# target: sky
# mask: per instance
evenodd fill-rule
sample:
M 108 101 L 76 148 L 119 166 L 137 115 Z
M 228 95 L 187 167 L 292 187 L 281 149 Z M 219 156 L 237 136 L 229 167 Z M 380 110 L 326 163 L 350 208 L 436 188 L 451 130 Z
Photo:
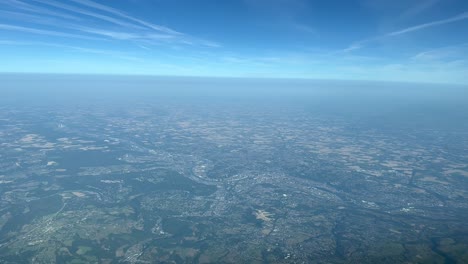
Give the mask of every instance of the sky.
M 0 72 L 103 74 L 236 77 L 395 81 L 411 82 L 468 84 L 468 1 L 463 0 L 199 0 L 22 0 L 0 0 Z

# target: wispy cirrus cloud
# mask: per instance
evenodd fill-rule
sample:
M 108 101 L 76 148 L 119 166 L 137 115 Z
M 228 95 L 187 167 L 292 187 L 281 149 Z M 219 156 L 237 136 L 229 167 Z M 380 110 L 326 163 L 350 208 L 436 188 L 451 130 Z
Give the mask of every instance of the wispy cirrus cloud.
M 432 27 L 446 24 L 468 19 L 468 12 L 463 13 L 446 19 L 434 21 L 410 27 L 396 31 L 388 33 L 384 36 L 396 36 L 409 33 L 412 32 L 421 30 Z
M 16 31 L 35 34 L 42 35 L 54 36 L 58 37 L 79 38 L 83 39 L 96 40 L 102 40 L 102 39 L 94 37 L 82 35 L 73 34 L 69 33 L 53 31 L 40 29 L 26 27 L 13 25 L 5 24 L 0 24 L 0 30 Z
M 340 51 L 347 52 L 360 49 L 364 47 L 368 43 L 390 37 L 394 37 L 422 30 L 433 27 L 442 25 L 456 22 L 468 19 L 468 12 L 465 12 L 458 15 L 448 18 L 434 21 L 413 26 L 391 32 L 378 36 L 362 40 L 352 43 L 350 46 Z
M 110 40 L 129 41 L 139 45 L 143 43 L 147 45 L 172 44 L 211 47 L 220 47 L 218 43 L 189 35 L 180 32 L 167 27 L 154 24 L 129 15 L 114 8 L 88 0 L 72 0 L 67 3 L 51 0 L 32 0 L 28 3 L 18 0 L 0 0 L 4 5 L 0 7 L 0 11 L 9 17 L 9 23 L 12 20 L 17 20 L 19 24 L 4 23 L 0 29 L 28 33 L 60 37 L 73 38 L 98 39 L 102 38 Z M 39 27 L 38 25 L 48 25 L 48 28 Z M 96 21 L 102 21 L 97 24 Z
M 460 58 L 464 58 L 464 55 L 468 54 L 468 42 L 463 44 L 446 46 L 438 48 L 422 51 L 411 57 L 411 60 L 416 61 L 422 61 L 426 62 L 431 61 L 460 61 Z
M 61 12 L 57 12 L 46 8 L 30 4 L 17 0 L 2 0 L 0 1 L 3 5 L 3 7 L 9 7 L 13 8 L 13 10 L 21 11 L 30 12 L 43 15 L 46 16 L 51 16 L 60 18 L 64 19 L 80 21 L 81 20 L 79 17 Z
M 51 0 L 44 1 L 42 0 L 33 0 L 33 1 L 46 5 L 53 6 L 53 7 L 65 10 L 82 15 L 87 16 L 94 18 L 95 18 L 120 26 L 137 29 L 143 29 L 143 28 L 137 25 L 123 21 L 122 20 L 105 15 L 97 13 L 74 6 Z
M 423 0 L 425 1 L 416 2 L 416 4 L 410 7 L 400 14 L 398 21 L 399 20 L 407 20 L 415 17 L 427 11 L 435 6 L 441 2 L 441 0 Z
M 45 46 L 49 47 L 58 48 L 65 50 L 83 53 L 99 54 L 132 61 L 143 61 L 142 59 L 132 55 L 125 52 L 116 51 L 110 50 L 104 50 L 100 49 L 92 48 L 79 47 L 75 46 L 52 43 L 40 41 L 29 41 L 5 40 L 0 40 L 0 45 L 24 46 Z
M 95 29 L 87 27 L 79 27 L 79 25 L 76 29 L 80 31 L 86 32 L 89 33 L 108 37 L 119 40 L 169 40 L 174 39 L 176 38 L 172 35 L 159 33 L 131 33 L 127 32 L 115 31 Z
M 97 3 L 92 1 L 86 0 L 72 0 L 73 2 L 89 7 L 96 9 L 113 14 L 118 16 L 138 23 L 147 27 L 155 30 L 177 35 L 181 34 L 183 34 L 179 32 L 164 26 L 158 25 L 153 24 L 134 17 L 126 14 L 114 8 Z

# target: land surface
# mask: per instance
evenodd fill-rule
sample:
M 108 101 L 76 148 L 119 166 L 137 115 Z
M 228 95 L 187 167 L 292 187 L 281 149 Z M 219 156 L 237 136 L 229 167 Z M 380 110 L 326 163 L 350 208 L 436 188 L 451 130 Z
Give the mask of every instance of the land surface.
M 410 108 L 392 105 L 343 105 L 337 101 L 323 103 L 306 99 L 230 99 L 222 98 L 164 99 L 160 98 L 129 102 L 94 102 L 39 104 L 6 104 L 0 107 L 0 263 L 315 263 L 468 263 L 468 135 L 466 113 L 453 114 L 452 108 L 433 110 L 420 107 Z

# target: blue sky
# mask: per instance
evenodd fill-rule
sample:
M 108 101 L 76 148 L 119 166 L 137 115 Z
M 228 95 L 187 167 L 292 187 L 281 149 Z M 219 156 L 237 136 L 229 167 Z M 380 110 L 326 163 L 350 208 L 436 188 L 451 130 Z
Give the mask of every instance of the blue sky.
M 263 0 L 115 0 L 111 1 L 81 0 L 0 0 L 0 72 L 78 73 L 251 77 L 380 80 L 468 84 L 468 1 L 462 0 Z

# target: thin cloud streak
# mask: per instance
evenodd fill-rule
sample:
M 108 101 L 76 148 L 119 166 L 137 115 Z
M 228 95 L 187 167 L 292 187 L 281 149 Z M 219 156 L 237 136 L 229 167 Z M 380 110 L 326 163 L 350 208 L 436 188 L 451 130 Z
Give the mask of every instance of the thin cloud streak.
M 131 28 L 142 29 L 142 28 L 133 24 L 129 23 L 104 15 L 99 14 L 94 12 L 92 12 L 79 8 L 61 3 L 49 0 L 48 1 L 38 0 L 32 0 L 46 5 L 48 5 L 65 10 L 79 14 L 87 16 L 92 17 L 120 26 L 129 27 Z
M 1 2 L 7 6 L 9 6 L 14 9 L 21 10 L 28 12 L 58 17 L 60 18 L 81 21 L 81 19 L 75 16 L 58 12 L 53 11 L 46 8 L 44 8 L 25 3 L 17 0 L 0 0 L 0 2 Z
M 217 48 L 222 46 L 218 43 L 211 41 L 190 36 L 167 27 L 153 24 L 126 14 L 114 8 L 104 5 L 88 0 L 70 0 L 76 3 L 99 10 L 113 14 L 137 23 L 148 28 L 165 33 L 169 35 L 174 35 L 173 40 L 179 39 L 179 43 L 180 42 L 184 44 L 191 45 L 200 44 L 204 46 Z M 157 37 L 152 37 L 149 39 L 169 39 L 168 37 L 163 38 L 162 35 L 156 34 Z
M 165 34 L 149 33 L 143 33 L 145 34 L 137 33 L 119 32 L 115 31 L 101 30 L 91 28 L 83 27 L 78 27 L 75 29 L 88 33 L 95 34 L 104 36 L 120 40 L 170 40 L 175 38 L 174 36 Z
M 93 37 L 67 33 L 54 31 L 39 29 L 20 26 L 11 25 L 7 24 L 0 24 L 0 29 L 12 31 L 15 31 L 29 33 L 41 35 L 45 35 L 61 37 L 74 38 L 78 38 L 92 40 L 104 40 L 102 39 Z
M 428 50 L 420 52 L 413 56 L 411 60 L 429 61 L 444 60 L 448 60 L 446 59 L 452 60 L 462 58 L 464 54 L 468 54 L 468 43 L 463 43 L 465 44 L 447 46 Z
M 361 43 L 355 43 L 350 46 L 349 47 L 342 50 L 339 52 L 352 52 L 350 51 L 361 49 L 363 47 L 362 43 L 364 42 L 359 42 Z
M 64 22 L 56 19 L 57 18 L 44 18 L 39 15 L 33 15 L 22 13 L 8 11 L 4 11 L 0 10 L 0 15 L 22 22 L 28 21 L 37 24 L 45 25 L 55 27 L 59 26 L 64 29 L 83 32 L 87 34 L 104 36 L 102 37 L 123 40 L 132 40 L 139 38 L 133 34 L 121 32 L 117 32 L 101 30 L 93 29 L 82 27 L 77 24 Z M 14 30 L 16 29 L 25 32 L 25 29 L 18 29 L 13 27 L 9 27 L 9 29 Z M 36 31 L 41 29 L 34 30 L 36 28 L 30 28 L 31 33 L 33 33 L 32 30 Z M 88 38 L 87 35 L 83 37 Z M 80 34 L 76 34 L 77 37 Z M 51 33 L 47 35 L 52 35 Z
M 136 31 L 129 32 L 106 30 L 84 27 L 77 24 L 63 22 L 54 18 L 43 18 L 38 15 L 33 15 L 22 13 L 0 10 L 0 15 L 23 22 L 28 21 L 33 23 L 56 27 L 59 26 L 64 29 L 83 32 L 84 33 L 92 35 L 98 35 L 107 39 L 135 41 L 145 41 L 150 43 L 155 41 L 162 42 L 171 43 L 181 42 L 190 45 L 194 45 L 194 42 L 189 42 L 189 40 L 181 40 L 177 38 L 177 36 L 161 33 L 153 33 L 152 31 L 139 33 Z M 205 46 L 218 47 L 215 43 L 212 43 L 202 40 L 195 41 L 201 43 Z M 32 33 L 45 33 L 45 31 L 41 29 L 29 28 L 28 31 Z M 28 32 L 23 28 L 17 28 L 13 27 L 5 27 L 4 29 Z M 59 36 L 60 32 L 54 33 L 49 33 L 47 35 Z M 78 34 L 74 35 L 81 38 L 89 38 L 86 36 L 81 36 Z
M 441 2 L 441 0 L 425 0 L 427 1 L 423 1 L 408 9 L 400 15 L 398 20 L 407 20 L 413 18 L 430 9 Z
M 125 53 L 107 50 L 94 49 L 67 45 L 46 42 L 28 41 L 4 40 L 0 40 L 0 45 L 28 46 L 44 46 L 65 49 L 86 53 L 106 55 L 113 57 L 119 58 L 132 61 L 144 61 L 143 59 L 136 57 L 128 55 Z
M 0 0 L 16 12 L 18 16 L 14 18 L 12 11 L 2 11 L 11 18 L 17 20 L 22 23 L 26 22 L 34 24 L 39 24 L 51 26 L 68 30 L 79 31 L 87 34 L 98 35 L 106 39 L 123 40 L 138 42 L 144 42 L 151 45 L 162 43 L 180 44 L 189 45 L 196 45 L 215 48 L 220 46 L 218 43 L 188 35 L 163 26 L 156 25 L 139 19 L 126 14 L 114 8 L 110 7 L 87 0 L 71 0 L 79 6 L 76 6 L 51 0 L 31 0 L 41 6 L 33 5 L 17 0 Z M 10 25 L 2 28 L 6 30 L 15 30 L 25 32 L 54 36 L 61 36 L 83 38 L 92 38 L 75 34 L 71 34 L 41 29 L 36 26 L 31 26 L 27 27 Z M 111 30 L 102 25 L 94 23 L 90 26 L 86 26 L 88 20 L 87 17 L 109 23 L 114 26 Z M 101 14 L 94 11 L 87 10 L 87 8 L 97 10 L 106 14 Z M 70 23 L 70 20 L 80 20 L 80 24 L 74 23 Z M 65 12 L 80 15 L 79 18 Z M 42 7 L 44 6 L 51 6 L 52 10 Z
M 104 5 L 88 0 L 70 0 L 76 3 L 99 10 L 113 14 L 137 23 L 151 29 L 165 33 L 169 35 L 173 35 L 173 40 L 179 39 L 182 44 L 192 45 L 199 44 L 204 46 L 217 48 L 222 46 L 220 44 L 215 42 L 211 41 L 190 36 L 167 27 L 153 24 L 126 14 L 114 8 Z M 158 36 L 157 39 L 164 39 Z
M 58 27 L 74 30 L 79 26 L 75 23 L 68 23 L 62 20 L 55 17 L 45 17 L 39 14 L 30 14 L 18 12 L 0 10 L 0 16 L 8 19 L 17 21 L 21 23 L 27 22 L 40 25 L 45 25 L 55 27 L 60 26 Z
M 39 7 L 16 0 L 1 0 L 2 3 L 14 9 L 19 9 L 25 11 L 44 15 L 48 15 L 57 17 L 65 19 L 69 19 L 79 21 L 81 21 L 81 19 L 75 16 L 58 12 L 52 11 L 48 9 L 40 7 Z
M 114 8 L 97 3 L 87 0 L 72 0 L 73 2 L 86 6 L 93 8 L 113 14 L 129 20 L 131 20 L 152 29 L 168 33 L 178 35 L 183 34 L 179 32 L 164 26 L 156 25 L 153 24 L 139 19 L 128 15 Z
M 468 12 L 464 12 L 464 13 L 458 15 L 450 18 L 431 22 L 415 26 L 409 27 L 405 29 L 393 32 L 386 34 L 386 36 L 396 36 L 416 31 L 431 27 L 455 22 L 460 21 L 466 19 L 468 19 Z
M 341 50 L 338 52 L 349 52 L 360 49 L 364 48 L 366 44 L 378 40 L 380 40 L 386 37 L 394 37 L 413 32 L 437 26 L 455 22 L 463 20 L 468 19 L 468 11 L 458 15 L 450 18 L 431 22 L 418 25 L 410 27 L 400 30 L 392 32 L 379 36 L 372 38 L 366 39 L 356 42 L 352 44 L 347 48 Z

